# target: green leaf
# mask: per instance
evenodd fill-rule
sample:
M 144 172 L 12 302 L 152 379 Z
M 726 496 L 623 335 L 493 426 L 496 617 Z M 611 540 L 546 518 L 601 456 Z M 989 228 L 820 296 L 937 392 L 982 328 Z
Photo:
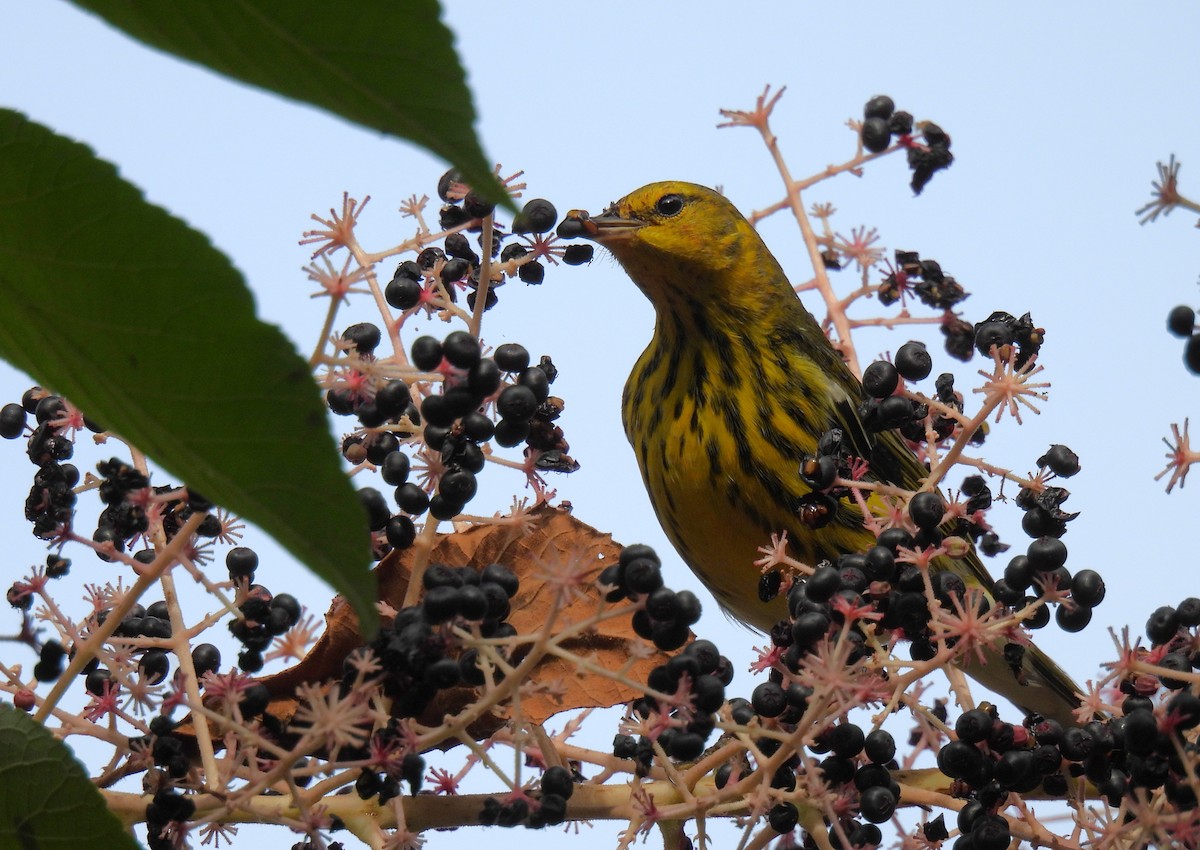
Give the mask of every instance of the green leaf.
M 440 21 L 438 0 L 357 0 L 352 4 L 250 0 L 174 0 L 168 3 L 131 3 L 126 0 L 72 0 L 141 41 L 244 82 L 316 106 L 357 123 L 411 141 L 455 164 L 467 181 L 496 202 L 512 204 L 494 176 L 474 130 L 475 110 L 451 31 Z
M 141 192 L 85 146 L 62 137 L 10 110 L 0 110 L 0 316 L 0 356 L 64 395 L 94 419 L 133 443 L 169 472 L 211 500 L 257 524 L 348 598 L 371 631 L 375 615 L 365 514 L 343 471 L 318 390 L 304 361 L 280 330 L 255 318 L 253 299 L 236 269 L 203 235 L 144 199 Z
M 107 850 L 139 850 L 139 845 L 106 806 L 104 800 L 68 747 L 54 738 L 47 729 L 10 705 L 0 703 L 0 848 L 18 850 L 74 850 L 81 847 L 101 847 Z

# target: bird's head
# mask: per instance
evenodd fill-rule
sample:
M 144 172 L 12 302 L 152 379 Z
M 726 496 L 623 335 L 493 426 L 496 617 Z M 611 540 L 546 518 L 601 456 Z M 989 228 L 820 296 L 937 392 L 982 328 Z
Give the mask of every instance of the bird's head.
M 560 234 L 589 237 L 609 250 L 634 281 L 657 306 L 677 306 L 680 299 L 717 303 L 746 296 L 739 283 L 748 278 L 738 270 L 750 271 L 749 279 L 777 276 L 787 284 L 761 238 L 732 203 L 716 191 L 699 185 L 674 180 L 649 184 L 639 188 L 595 216 L 577 211 L 569 213 Z

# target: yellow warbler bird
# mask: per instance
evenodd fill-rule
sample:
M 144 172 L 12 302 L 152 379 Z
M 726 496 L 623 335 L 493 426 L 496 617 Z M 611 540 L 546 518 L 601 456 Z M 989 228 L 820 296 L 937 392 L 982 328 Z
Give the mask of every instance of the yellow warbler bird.
M 593 218 L 576 212 L 578 230 L 610 251 L 656 309 L 654 338 L 634 366 L 623 393 L 623 422 L 660 524 L 684 560 L 732 617 L 766 632 L 787 613 L 783 598 L 761 602 L 756 558 L 772 533 L 787 532 L 791 554 L 808 564 L 870 549 L 877 542 L 857 505 L 842 497 L 823 524 L 797 512 L 812 490 L 797 471 L 803 457 L 816 453 L 820 436 L 831 429 L 840 429 L 852 454 L 869 462 L 866 480 L 887 482 L 910 491 L 919 489 L 927 471 L 893 429 L 869 435 L 858 415 L 863 388 L 797 297 L 780 266 L 755 230 L 729 201 L 712 189 L 681 182 L 661 182 L 642 187 Z M 987 665 L 973 659 L 963 664 L 966 673 L 1025 710 L 1070 723 L 1078 700 L 1072 680 L 1042 652 L 1031 645 L 1014 661 L 989 648 Z M 992 598 L 993 581 L 972 550 L 959 559 L 939 558 L 933 569 L 950 570 Z M 881 498 L 872 495 L 868 504 L 882 512 Z

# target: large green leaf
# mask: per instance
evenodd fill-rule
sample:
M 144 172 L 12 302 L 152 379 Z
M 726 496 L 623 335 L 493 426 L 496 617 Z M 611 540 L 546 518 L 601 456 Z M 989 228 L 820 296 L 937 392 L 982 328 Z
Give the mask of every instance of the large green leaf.
M 344 593 L 369 624 L 375 622 L 365 514 L 339 464 L 339 455 L 307 365 L 280 330 L 255 318 L 253 300 L 238 272 L 205 236 L 144 199 L 141 192 L 85 146 L 62 137 L 10 110 L 0 111 L 0 355 L 70 399 L 93 418 L 128 439 L 171 473 L 209 498 L 261 526 L 304 563 Z
M 175 0 L 165 3 L 131 3 L 126 0 L 72 0 L 143 42 L 247 83 L 317 106 L 357 123 L 412 141 L 453 163 L 471 184 L 498 201 L 509 201 L 493 175 L 474 130 L 475 110 L 450 30 L 440 21 L 438 0 L 358 0 L 351 4 L 249 0 Z
M 9 705 L 0 703 L 0 786 L 5 790 L 0 796 L 0 848 L 16 850 L 75 850 L 82 847 L 95 847 L 110 850 L 138 850 L 139 846 L 106 807 L 104 800 L 68 747 L 54 738 L 45 728 Z

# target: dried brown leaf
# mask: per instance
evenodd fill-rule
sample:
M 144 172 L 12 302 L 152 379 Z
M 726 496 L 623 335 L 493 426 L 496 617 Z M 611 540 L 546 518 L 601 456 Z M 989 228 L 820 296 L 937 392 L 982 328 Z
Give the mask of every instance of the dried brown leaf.
M 491 563 L 502 563 L 517 575 L 521 581 L 508 621 L 524 636 L 545 627 L 558 586 L 548 578 L 560 565 L 569 564 L 584 568 L 588 580 L 578 586 L 579 594 L 562 607 L 555 623 L 564 628 L 596 614 L 600 594 L 593 580 L 605 566 L 616 562 L 621 548 L 609 536 L 573 518 L 568 510 L 543 506 L 530 511 L 522 524 L 479 525 L 462 532 L 439 535 L 429 562 L 481 568 Z M 579 672 L 569 661 L 547 656 L 522 683 L 520 703 L 521 719 L 538 725 L 558 712 L 579 708 L 612 706 L 638 697 L 638 691 L 605 675 Z M 285 722 L 295 711 L 294 689 L 303 682 L 329 682 L 341 677 L 345 656 L 364 643 L 352 608 L 339 595 L 326 614 L 327 629 L 306 657 L 294 666 L 263 680 L 273 696 L 271 713 Z M 633 634 L 628 617 L 604 619 L 592 630 L 564 641 L 562 647 L 611 671 L 621 670 L 638 654 L 643 642 Z M 402 608 L 411 573 L 412 549 L 387 555 L 376 568 L 378 598 L 396 609 Z M 469 706 L 479 695 L 474 688 L 457 688 L 442 692 L 419 720 L 431 726 Z M 670 657 L 651 648 L 651 653 L 632 662 L 626 678 L 643 682 L 651 669 Z M 500 712 L 491 712 L 468 729 L 477 738 L 487 737 L 508 720 Z

